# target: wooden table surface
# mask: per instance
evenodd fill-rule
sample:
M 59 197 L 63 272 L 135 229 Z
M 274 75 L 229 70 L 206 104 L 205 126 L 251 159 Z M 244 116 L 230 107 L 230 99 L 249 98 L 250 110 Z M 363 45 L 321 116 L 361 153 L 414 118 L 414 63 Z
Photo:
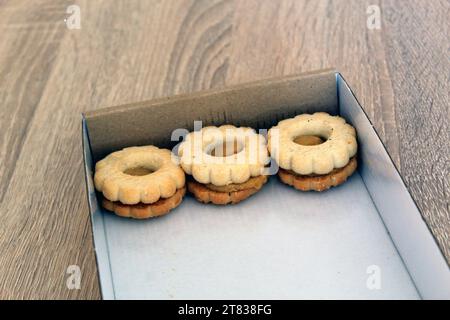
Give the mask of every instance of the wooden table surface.
M 342 72 L 370 117 L 402 175 L 411 193 L 446 257 L 450 262 L 449 157 L 450 153 L 449 102 L 450 3 L 445 0 L 369 0 L 278 1 L 268 0 L 217 1 L 205 0 L 191 1 L 177 0 L 169 1 L 121 0 L 49 1 L 2 0 L 0 7 L 0 298 L 100 298 L 82 165 L 80 113 L 91 109 L 245 82 L 258 79 L 332 67 Z M 67 7 L 75 2 L 80 8 L 81 29 L 69 29 L 64 21 Z M 80 290 L 69 290 L 66 285 L 68 265 L 80 265 L 82 276 Z M 373 3 L 381 7 L 381 30 L 367 28 L 367 7 Z

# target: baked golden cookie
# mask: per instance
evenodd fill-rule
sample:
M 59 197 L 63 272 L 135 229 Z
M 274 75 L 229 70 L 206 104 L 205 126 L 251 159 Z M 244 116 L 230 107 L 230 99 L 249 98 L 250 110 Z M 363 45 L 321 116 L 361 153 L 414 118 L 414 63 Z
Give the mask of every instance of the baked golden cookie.
M 119 201 L 113 202 L 105 198 L 102 198 L 102 206 L 107 210 L 113 212 L 118 215 L 122 217 L 129 217 L 137 219 L 143 219 L 155 217 L 159 216 L 164 215 L 170 211 L 178 206 L 182 201 L 186 191 L 186 187 L 181 187 L 183 188 L 178 189 L 174 195 L 168 198 L 162 198 L 155 202 L 150 204 L 141 203 L 133 205 L 129 205 L 123 204 Z
M 195 181 L 188 181 L 187 183 L 188 189 L 195 197 L 198 201 L 205 203 L 211 203 L 223 205 L 228 204 L 235 204 L 249 197 L 261 189 L 263 185 L 267 182 L 267 176 L 262 175 L 257 177 L 251 178 L 246 182 L 242 184 L 235 184 L 219 187 L 209 184 L 207 185 L 199 183 Z
M 291 119 L 282 120 L 274 127 L 269 130 L 268 139 L 268 146 L 271 154 L 281 169 L 278 174 L 283 182 L 305 191 L 309 190 L 322 191 L 342 183 L 355 171 L 357 165 L 355 156 L 357 151 L 356 133 L 354 128 L 346 123 L 344 119 L 338 116 L 332 116 L 326 113 L 321 112 L 312 114 L 303 114 Z
M 94 183 L 97 190 L 103 194 L 104 199 L 103 204 L 105 208 L 122 216 L 128 216 L 138 218 L 149 217 L 166 213 L 180 203 L 185 191 L 185 174 L 167 149 L 160 149 L 154 146 L 144 146 L 140 147 L 131 147 L 112 153 L 97 163 L 95 168 Z
M 302 191 L 308 191 L 312 190 L 317 191 L 323 191 L 329 189 L 330 187 L 337 186 L 345 182 L 349 176 L 351 176 L 357 167 L 357 162 L 356 157 L 353 157 L 345 167 L 339 169 L 335 169 L 331 172 L 327 174 L 323 175 L 299 175 L 292 171 L 280 169 L 278 175 L 282 182 Z
M 200 202 L 220 204 L 236 203 L 245 199 L 259 190 L 268 179 L 264 175 L 264 167 L 269 161 L 269 157 L 265 138 L 250 128 L 243 127 L 239 128 L 231 125 L 224 125 L 219 127 L 206 127 L 199 131 L 189 133 L 180 147 L 178 152 L 181 166 L 186 173 L 192 176 L 193 180 L 188 182 L 188 189 Z

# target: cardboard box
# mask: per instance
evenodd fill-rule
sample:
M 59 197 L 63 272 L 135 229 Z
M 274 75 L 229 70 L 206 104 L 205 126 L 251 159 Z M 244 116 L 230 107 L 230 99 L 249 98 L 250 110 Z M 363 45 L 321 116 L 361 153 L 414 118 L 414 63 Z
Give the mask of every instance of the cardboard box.
M 228 88 L 166 98 L 92 111 L 84 114 L 82 124 L 87 190 L 102 294 L 104 299 L 301 299 L 305 298 L 382 299 L 450 298 L 450 272 L 447 263 L 373 127 L 341 75 L 331 69 L 306 74 L 259 81 Z M 247 200 L 236 205 L 222 206 L 204 205 L 187 196 L 179 208 L 163 217 L 142 221 L 120 218 L 101 209 L 93 184 L 94 163 L 111 152 L 128 146 L 152 144 L 170 149 L 179 141 L 171 141 L 171 133 L 178 128 L 193 129 L 194 121 L 201 120 L 204 126 L 228 123 L 260 129 L 269 128 L 281 120 L 303 113 L 321 111 L 342 116 L 357 129 L 359 148 L 359 169 L 345 184 L 322 193 L 300 192 L 280 183 L 274 175 L 261 191 Z

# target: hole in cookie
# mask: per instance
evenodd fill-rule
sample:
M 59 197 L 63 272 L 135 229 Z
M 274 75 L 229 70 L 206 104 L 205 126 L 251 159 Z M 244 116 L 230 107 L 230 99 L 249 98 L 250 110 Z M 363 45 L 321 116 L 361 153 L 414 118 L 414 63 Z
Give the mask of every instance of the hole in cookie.
M 233 140 L 227 140 L 223 142 L 221 142 L 213 146 L 209 152 L 210 155 L 216 157 L 225 157 L 233 155 L 238 153 L 242 151 L 244 147 L 242 143 L 235 139 Z
M 326 140 L 326 138 L 314 135 L 301 135 L 296 137 L 292 140 L 296 143 L 300 145 L 306 146 L 310 146 L 319 145 L 325 142 Z
M 133 176 L 142 176 L 150 174 L 154 172 L 155 170 L 145 167 L 131 167 L 133 168 L 128 168 L 122 172 L 125 174 Z

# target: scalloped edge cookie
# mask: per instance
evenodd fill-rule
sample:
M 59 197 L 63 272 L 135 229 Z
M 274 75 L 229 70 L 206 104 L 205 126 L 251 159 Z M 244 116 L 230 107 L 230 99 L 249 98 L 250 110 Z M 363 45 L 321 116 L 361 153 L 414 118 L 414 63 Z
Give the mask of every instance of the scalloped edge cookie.
M 244 183 L 252 177 L 263 175 L 265 165 L 269 160 L 269 156 L 265 138 L 261 135 L 256 133 L 254 129 L 246 127 L 237 127 L 230 125 L 223 125 L 219 127 L 210 126 L 202 128 L 201 130 L 189 133 L 181 144 L 178 151 L 181 166 L 186 173 L 193 176 L 196 181 L 203 184 L 212 184 L 216 186 L 225 186 L 229 184 L 237 184 Z M 211 150 L 216 146 L 222 144 L 230 139 L 237 142 L 240 146 L 240 150 L 236 153 L 219 157 L 211 154 Z
M 352 157 L 346 166 L 342 168 L 336 169 L 329 173 L 324 175 L 299 175 L 291 171 L 280 169 L 278 175 L 281 181 L 286 184 L 294 187 L 295 189 L 303 191 L 323 191 L 335 186 L 337 186 L 343 183 L 353 174 L 357 167 L 357 162 L 356 157 Z
M 289 170 L 301 175 L 320 174 L 327 174 L 337 168 L 341 168 L 347 165 L 351 157 L 355 155 L 357 151 L 356 130 L 342 118 L 338 116 L 332 116 L 327 113 L 322 112 L 318 112 L 313 114 L 302 114 L 290 119 L 283 120 L 269 130 L 268 139 L 268 147 L 271 155 L 282 169 Z M 307 135 L 319 136 L 325 140 L 323 143 L 316 145 L 301 145 L 294 142 L 296 137 Z
M 113 212 L 118 216 L 131 218 L 138 219 L 144 219 L 156 217 L 161 216 L 166 214 L 178 206 L 179 206 L 182 201 L 186 191 L 186 187 L 182 187 L 175 192 L 175 194 L 168 198 L 158 200 L 157 202 L 151 204 L 147 204 L 141 203 L 133 205 L 129 205 L 123 204 L 119 202 L 113 202 L 105 198 L 102 198 L 102 206 L 107 210 Z
M 157 202 L 160 198 L 169 198 L 175 194 L 177 190 L 184 187 L 185 183 L 185 174 L 178 164 L 172 159 L 172 154 L 170 150 L 158 148 L 154 146 L 142 146 L 138 147 L 129 147 L 112 153 L 96 163 L 95 169 L 94 180 L 95 188 L 108 200 L 112 202 L 118 201 L 126 205 L 131 205 L 140 203 L 149 204 Z M 142 167 L 154 172 L 149 174 L 138 176 L 127 174 L 126 171 L 138 167 Z
M 261 176 L 254 178 L 258 182 L 252 183 L 252 187 L 245 189 L 240 189 L 236 191 L 226 192 L 217 191 L 210 189 L 205 185 L 197 182 L 189 180 L 187 183 L 188 190 L 192 193 L 197 200 L 203 203 L 212 203 L 218 205 L 236 204 L 248 198 L 259 191 L 262 187 L 268 180 L 267 176 Z

